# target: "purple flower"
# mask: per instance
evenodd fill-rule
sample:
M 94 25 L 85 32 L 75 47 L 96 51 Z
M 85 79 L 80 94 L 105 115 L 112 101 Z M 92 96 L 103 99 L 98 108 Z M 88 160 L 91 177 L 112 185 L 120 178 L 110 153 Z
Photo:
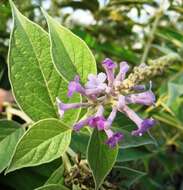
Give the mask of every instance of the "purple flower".
M 150 128 L 154 126 L 155 125 L 155 121 L 152 118 L 143 120 L 144 119 L 142 119 L 131 109 L 125 104 L 124 100 L 124 96 L 121 95 L 119 98 L 118 106 L 118 110 L 122 112 L 128 117 L 137 125 L 138 129 L 132 132 L 132 135 L 141 136 Z
M 136 91 L 144 91 L 145 89 L 145 85 L 137 85 L 132 88 L 132 89 Z
M 102 62 L 102 64 L 107 74 L 108 84 L 109 87 L 113 86 L 114 76 L 114 71 L 116 67 L 116 65 L 111 59 L 107 58 Z
M 146 119 L 142 121 L 141 126 L 136 130 L 132 131 L 132 135 L 137 136 L 141 136 L 156 124 L 155 120 L 151 118 L 150 119 Z
M 65 104 L 58 98 L 56 98 L 56 102 L 58 109 L 58 110 L 60 117 L 63 117 L 65 111 L 69 110 L 70 109 L 76 109 L 82 107 L 87 107 L 90 105 L 87 103 L 75 103 Z
M 97 74 L 99 75 L 89 74 L 88 77 L 88 81 L 85 86 L 87 90 L 88 89 L 91 89 L 100 88 L 104 90 L 105 89 L 107 85 L 105 83 L 107 76 L 106 78 L 106 74 L 101 72 L 102 73 Z
M 104 125 L 106 120 L 103 116 L 104 109 L 102 105 L 99 105 L 98 107 L 97 114 L 96 112 L 95 116 L 91 116 L 86 119 L 79 122 L 74 125 L 74 129 L 75 131 L 79 131 L 82 127 L 88 125 L 92 128 L 97 128 L 98 130 L 102 130 L 104 129 Z
M 87 126 L 91 119 L 92 121 L 93 117 L 93 116 L 90 117 L 77 123 L 73 126 L 73 130 L 77 132 L 82 128 L 85 126 Z
M 104 130 L 106 119 L 102 116 L 95 116 L 97 117 L 93 117 L 93 118 L 89 120 L 88 125 L 93 128 L 97 128 L 99 131 Z
M 86 89 L 85 92 L 87 96 L 94 95 L 98 95 L 104 92 L 105 92 L 105 90 L 107 87 L 106 82 L 105 84 L 106 77 L 105 73 L 100 73 L 97 75 L 89 74 L 88 79 L 88 81 L 85 86 Z
M 96 115 L 95 113 L 95 117 L 91 118 L 88 124 L 89 124 L 89 126 L 93 128 L 97 128 L 99 130 L 104 130 L 106 120 L 103 115 L 104 111 L 104 109 L 102 105 L 101 105 L 97 107 L 99 108 L 98 109 Z
M 117 112 L 117 108 L 115 105 L 112 109 L 112 110 L 108 118 L 105 123 L 105 129 L 109 128 L 112 124 L 116 116 Z
M 120 70 L 118 74 L 115 79 L 117 81 L 123 81 L 125 79 L 126 73 L 127 73 L 129 69 L 129 64 L 128 66 L 127 62 L 121 62 L 120 65 Z
M 68 95 L 67 93 L 68 97 L 71 97 L 75 91 L 76 92 L 77 92 L 83 95 L 85 95 L 85 90 L 81 85 L 79 82 L 80 79 L 79 76 L 76 76 L 73 81 L 70 82 L 68 86 Z
M 110 148 L 114 148 L 118 143 L 118 142 L 122 140 L 124 136 L 122 133 L 118 132 L 115 132 L 115 134 L 112 130 L 108 129 L 109 130 L 105 130 L 105 132 L 107 136 L 108 140 L 107 138 L 106 144 L 109 145 Z
M 129 66 L 127 62 L 121 62 L 120 65 L 119 72 L 115 78 L 115 73 L 116 65 L 111 59 L 107 58 L 101 63 L 107 73 L 99 73 L 98 75 L 90 74 L 88 76 L 88 80 L 84 87 L 79 83 L 79 76 L 76 76 L 73 81 L 70 82 L 68 86 L 68 96 L 70 97 L 76 92 L 86 97 L 84 99 L 85 103 L 75 103 L 65 104 L 57 98 L 57 103 L 59 114 L 62 117 L 65 111 L 82 107 L 89 107 L 92 111 L 96 111 L 96 113 L 91 115 L 75 124 L 73 128 L 74 131 L 79 131 L 82 127 L 87 126 L 94 128 L 99 131 L 103 131 L 107 134 L 107 139 L 106 143 L 109 147 L 114 148 L 123 137 L 123 134 L 118 132 L 113 132 L 111 129 L 112 124 L 117 114 L 117 110 L 123 113 L 129 118 L 137 125 L 137 129 L 130 133 L 135 136 L 141 136 L 152 127 L 155 125 L 155 120 L 151 118 L 147 119 L 143 119 L 136 114 L 129 106 L 129 104 L 140 104 L 149 106 L 155 104 L 155 97 L 151 89 L 152 85 L 150 81 L 150 86 L 149 90 L 144 92 L 146 86 L 142 85 L 135 85 L 129 89 L 124 89 L 124 94 L 118 94 L 123 92 L 123 82 L 129 69 Z M 109 105 L 113 108 L 107 119 L 104 116 L 104 106 L 109 106 Z M 141 70 L 146 70 L 149 66 L 142 64 L 137 68 Z M 134 91 L 139 91 L 141 92 L 131 94 Z
M 156 101 L 154 93 L 150 90 L 148 90 L 148 91 L 136 94 L 132 94 L 125 97 L 125 98 L 128 104 L 129 103 L 134 103 L 146 105 L 154 105 L 155 103 L 155 99 Z
M 114 69 L 116 66 L 116 65 L 110 58 L 106 58 L 103 62 L 102 65 L 103 63 L 104 67 L 110 70 Z

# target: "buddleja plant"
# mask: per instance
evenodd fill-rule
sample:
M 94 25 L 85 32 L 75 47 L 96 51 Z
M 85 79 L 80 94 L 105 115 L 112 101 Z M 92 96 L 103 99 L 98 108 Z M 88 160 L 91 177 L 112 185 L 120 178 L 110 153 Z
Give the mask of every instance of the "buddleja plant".
M 16 141 L 18 141 L 15 151 L 12 149 L 9 156 L 10 161 L 3 166 L 2 170 L 8 167 L 6 173 L 12 172 L 21 168 L 40 165 L 62 157 L 63 162 L 69 173 L 73 168 L 68 165 L 68 155 L 72 157 L 77 161 L 77 155 L 69 146 L 73 135 L 80 133 L 85 133 L 90 134 L 90 138 L 86 154 L 87 161 L 83 160 L 84 170 L 91 171 L 95 182 L 95 189 L 99 189 L 105 178 L 109 173 L 115 163 L 118 154 L 119 142 L 122 146 L 126 138 L 126 134 L 113 128 L 112 125 L 118 112 L 125 115 L 135 123 L 136 129 L 132 130 L 130 135 L 137 139 L 141 138 L 151 127 L 155 126 L 156 122 L 153 118 L 142 118 L 134 111 L 130 108 L 130 104 L 138 104 L 149 106 L 155 104 L 155 97 L 151 89 L 151 81 L 148 89 L 141 83 L 145 79 L 158 74 L 171 62 L 177 59 L 176 55 L 167 56 L 157 60 L 149 66 L 142 64 L 134 68 L 133 72 L 126 77 L 127 72 L 129 72 L 129 65 L 124 61 L 118 64 L 108 58 L 102 61 L 102 65 L 105 72 L 97 73 L 95 58 L 90 50 L 84 42 L 70 31 L 52 19 L 47 13 L 43 11 L 49 27 L 49 34 L 36 24 L 29 20 L 20 13 L 12 2 L 10 2 L 12 9 L 14 25 L 11 35 L 9 53 L 9 76 L 14 96 L 19 107 L 30 117 L 31 121 L 26 132 L 22 131 L 18 131 Z M 44 186 L 37 189 L 68 189 L 62 185 L 54 184 L 48 186 Z

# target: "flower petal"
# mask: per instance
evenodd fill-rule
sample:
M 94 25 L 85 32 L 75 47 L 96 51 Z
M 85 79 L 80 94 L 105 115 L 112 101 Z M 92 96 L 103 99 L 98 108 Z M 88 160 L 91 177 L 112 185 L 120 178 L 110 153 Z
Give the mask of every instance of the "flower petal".
M 79 76 L 76 76 L 74 80 L 69 83 L 68 88 L 68 95 L 67 93 L 68 97 L 71 97 L 75 91 L 76 92 L 77 92 L 83 95 L 85 95 L 85 90 L 81 85 L 79 82 Z
M 124 135 L 122 133 L 118 132 L 114 133 L 109 129 L 107 130 L 105 130 L 107 137 L 108 135 L 108 141 L 107 139 L 106 144 L 108 144 L 110 148 L 114 148 L 119 142 L 120 141 L 123 139 Z
M 107 78 L 105 73 L 102 72 L 97 75 L 98 82 L 102 83 L 105 82 L 106 78 Z
M 128 62 L 121 62 L 120 65 L 120 70 L 117 76 L 116 77 L 115 81 L 123 81 L 125 78 L 126 74 L 128 71 L 130 67 L 129 66 L 127 63 Z
M 155 100 L 156 101 L 154 93 L 150 90 L 147 91 L 142 93 L 134 94 L 129 95 L 125 97 L 125 98 L 128 104 L 129 103 L 134 103 L 146 105 L 151 105 L 155 104 Z
M 141 126 L 136 130 L 132 131 L 132 135 L 135 136 L 141 136 L 156 124 L 155 120 L 151 118 L 150 119 L 146 119 L 142 121 Z

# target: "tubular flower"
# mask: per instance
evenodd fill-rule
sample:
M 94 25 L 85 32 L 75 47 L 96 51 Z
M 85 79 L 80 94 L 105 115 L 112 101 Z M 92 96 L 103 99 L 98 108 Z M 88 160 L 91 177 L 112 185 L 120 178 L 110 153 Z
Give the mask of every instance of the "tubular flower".
M 106 144 L 108 144 L 110 148 L 114 148 L 118 143 L 120 141 L 123 139 L 123 134 L 119 132 L 115 132 L 115 134 L 111 129 L 107 129 L 106 131 L 105 129 L 105 132 L 107 136 L 108 140 L 107 138 Z
M 113 84 L 114 78 L 114 73 L 116 66 L 116 65 L 111 59 L 107 58 L 103 61 L 103 63 L 102 64 L 106 72 L 108 81 L 108 85 L 110 88 Z
M 89 74 L 88 77 L 88 81 L 85 86 L 86 90 L 85 91 L 86 95 L 98 95 L 106 91 L 104 90 L 107 88 L 107 84 L 105 82 L 106 78 L 106 74 L 104 73 L 100 73 L 97 75 Z
M 150 89 L 145 91 L 145 85 L 139 84 L 130 85 L 129 91 L 119 91 L 120 88 L 125 80 L 126 75 L 129 69 L 129 65 L 125 62 L 121 62 L 118 74 L 115 76 L 116 65 L 111 59 L 107 58 L 101 63 L 107 73 L 99 73 L 98 75 L 90 74 L 88 76 L 88 80 L 84 86 L 81 85 L 79 81 L 79 76 L 76 76 L 74 80 L 69 83 L 68 88 L 68 97 L 70 97 L 76 92 L 86 97 L 86 102 L 81 103 L 77 103 L 65 104 L 57 98 L 57 103 L 59 115 L 62 117 L 65 111 L 72 109 L 76 109 L 81 107 L 93 109 L 95 114 L 88 115 L 85 119 L 81 120 L 73 126 L 73 130 L 77 132 L 85 126 L 92 128 L 101 132 L 105 133 L 107 140 L 103 143 L 106 143 L 110 148 L 114 148 L 124 137 L 123 133 L 117 132 L 112 131 L 112 124 L 116 117 L 118 111 L 124 114 L 136 124 L 137 128 L 130 133 L 134 136 L 141 136 L 154 126 L 156 122 L 153 118 L 149 118 L 143 119 L 136 114 L 129 106 L 131 104 L 139 104 L 149 106 L 155 104 L 155 97 L 151 89 L 151 82 L 150 85 Z M 104 115 L 106 105 L 111 105 L 112 109 L 110 113 L 106 119 Z M 143 69 L 147 66 L 146 65 L 142 65 L 138 68 Z
M 76 92 L 77 92 L 81 94 L 81 95 L 85 95 L 85 90 L 81 85 L 79 82 L 80 79 L 79 76 L 76 76 L 73 81 L 70 82 L 68 88 L 68 95 L 67 93 L 68 97 L 71 97 L 75 91 Z

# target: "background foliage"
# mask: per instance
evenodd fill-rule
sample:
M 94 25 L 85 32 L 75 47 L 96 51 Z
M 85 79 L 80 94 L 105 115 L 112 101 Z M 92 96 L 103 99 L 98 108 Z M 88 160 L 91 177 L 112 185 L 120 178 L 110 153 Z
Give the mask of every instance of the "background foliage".
M 46 22 L 40 10 L 41 5 L 48 11 L 50 15 L 56 18 L 58 22 L 70 28 L 73 32 L 84 40 L 92 50 L 97 61 L 98 71 L 102 70 L 99 62 L 106 57 L 110 57 L 117 61 L 125 60 L 129 62 L 132 67 L 139 64 L 144 61 L 147 62 L 173 52 L 177 53 L 182 57 L 183 31 L 183 5 L 182 1 L 170 0 L 170 5 L 163 15 L 159 17 L 155 14 L 154 10 L 158 9 L 158 4 L 152 0 L 143 1 L 133 0 L 112 0 L 108 1 L 86 0 L 79 1 L 65 0 L 25 0 L 23 4 L 21 0 L 15 0 L 15 4 L 23 14 L 40 25 L 47 30 Z M 121 143 L 116 165 L 106 179 L 111 184 L 104 184 L 104 188 L 113 189 L 117 186 L 120 189 L 157 189 L 176 189 L 181 190 L 183 187 L 182 161 L 183 155 L 182 141 L 183 123 L 183 89 L 182 85 L 183 79 L 183 74 L 182 63 L 177 62 L 169 66 L 162 75 L 153 79 L 153 89 L 156 93 L 157 97 L 156 107 L 151 107 L 147 109 L 144 107 L 136 107 L 142 115 L 154 117 L 159 123 L 152 131 L 151 138 L 145 136 L 139 139 L 129 137 Z M 1 174 L 0 179 L 1 186 L 6 189 L 33 189 L 44 184 L 50 184 L 49 180 L 50 175 L 57 171 L 61 171 L 61 161 L 59 159 L 50 163 L 32 168 L 27 168 L 16 171 L 6 175 Z M 6 0 L 0 2 L 0 87 L 7 90 L 10 89 L 7 72 L 7 63 L 6 65 L 10 29 L 12 25 L 10 5 Z M 0 116 L 3 119 L 12 119 L 26 127 L 27 117 L 20 112 L 17 112 L 17 105 L 13 104 L 9 105 L 4 104 L 4 108 Z M 13 135 L 16 142 L 22 133 L 20 129 L 11 129 L 11 121 L 7 121 L 1 120 L 0 127 L 5 126 L 4 122 L 8 122 L 8 131 L 1 131 L 0 144 L 2 150 L 8 140 L 9 135 Z M 83 158 L 86 150 L 86 142 L 88 142 L 88 136 L 84 133 L 72 137 L 78 140 L 78 144 L 71 143 L 71 145 Z M 125 118 L 119 116 L 115 122 L 115 127 L 127 134 L 130 128 L 133 124 Z M 50 183 L 58 184 L 62 184 L 62 179 L 61 182 L 55 181 Z M 0 151 L 0 158 L 4 154 Z M 149 48 L 148 54 L 144 53 Z M 0 170 L 4 169 L 0 164 Z M 77 189 L 77 184 L 73 188 Z

